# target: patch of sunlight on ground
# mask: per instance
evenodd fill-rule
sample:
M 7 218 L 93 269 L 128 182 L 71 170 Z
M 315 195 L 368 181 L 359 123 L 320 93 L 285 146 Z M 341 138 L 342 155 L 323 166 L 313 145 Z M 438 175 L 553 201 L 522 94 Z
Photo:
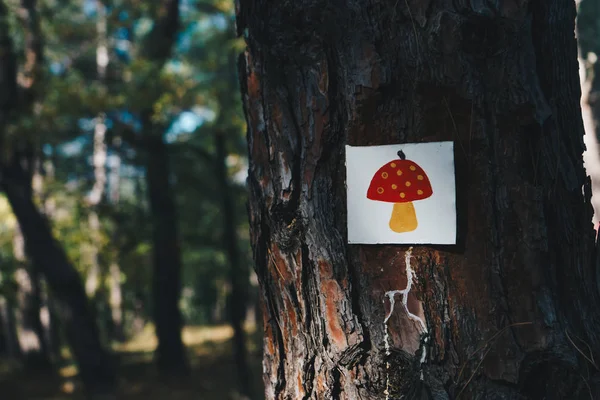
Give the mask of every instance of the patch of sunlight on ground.
M 179 377 L 160 377 L 154 363 L 154 353 L 157 343 L 153 324 L 148 324 L 142 332 L 125 343 L 115 343 L 113 347 L 119 381 L 117 399 L 138 400 L 187 400 L 191 399 L 214 400 L 239 400 L 235 375 L 235 364 L 232 352 L 233 329 L 228 325 L 208 326 L 186 326 L 182 332 L 182 338 L 187 348 L 191 369 L 191 378 Z M 0 360 L 0 400 L 83 400 L 84 395 L 76 366 L 67 347 L 61 349 L 62 360 L 57 366 L 57 375 L 34 376 L 24 373 L 17 364 L 11 365 L 5 360 Z M 261 340 L 261 330 L 248 323 L 246 330 L 248 337 L 249 362 L 252 373 L 252 381 L 257 393 L 262 393 Z
M 60 368 L 59 373 L 60 376 L 64 378 L 70 378 L 75 376 L 78 372 L 78 370 L 75 364 L 71 364 Z
M 74 392 L 75 388 L 75 386 L 73 382 L 71 381 L 65 381 L 61 386 L 61 391 L 66 394 L 71 394 Z
M 187 326 L 183 328 L 182 335 L 183 342 L 189 347 L 199 346 L 208 342 L 222 343 L 232 338 L 233 334 L 232 327 L 225 325 L 217 326 Z M 156 339 L 154 325 L 149 323 L 142 332 L 127 342 L 114 344 L 113 349 L 118 352 L 153 352 L 158 344 Z

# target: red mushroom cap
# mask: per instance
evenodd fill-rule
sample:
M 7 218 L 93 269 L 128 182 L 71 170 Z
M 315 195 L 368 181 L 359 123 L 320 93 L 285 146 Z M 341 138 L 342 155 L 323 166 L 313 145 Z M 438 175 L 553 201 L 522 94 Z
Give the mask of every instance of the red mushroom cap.
M 367 194 L 367 198 L 378 201 L 397 203 L 410 202 L 424 199 L 430 197 L 433 193 L 429 178 L 421 167 L 413 161 L 401 159 L 397 159 L 387 163 L 376 172 L 371 181 Z

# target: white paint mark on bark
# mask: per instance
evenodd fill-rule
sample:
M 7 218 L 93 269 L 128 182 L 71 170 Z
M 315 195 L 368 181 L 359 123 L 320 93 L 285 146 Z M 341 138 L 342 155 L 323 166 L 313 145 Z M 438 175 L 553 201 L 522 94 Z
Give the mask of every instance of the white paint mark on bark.
M 405 289 L 388 291 L 384 294 L 390 303 L 390 309 L 384 320 L 384 343 L 386 356 L 389 356 L 391 353 L 389 341 L 389 332 L 387 323 L 391 316 L 394 310 L 396 301 L 394 296 L 401 295 L 401 304 L 409 319 L 416 322 L 420 328 L 420 334 L 425 336 L 423 343 L 420 364 L 424 363 L 426 359 L 426 348 L 428 328 L 424 319 L 410 312 L 408 305 L 408 296 L 412 288 L 413 282 L 417 277 L 411 265 L 412 247 L 410 247 L 405 253 L 405 267 L 407 282 Z M 389 370 L 390 366 L 389 362 L 386 362 L 386 388 L 384 392 L 387 400 L 389 400 Z M 421 370 L 421 380 L 423 380 L 423 373 Z M 383 301 L 385 302 L 385 297 Z

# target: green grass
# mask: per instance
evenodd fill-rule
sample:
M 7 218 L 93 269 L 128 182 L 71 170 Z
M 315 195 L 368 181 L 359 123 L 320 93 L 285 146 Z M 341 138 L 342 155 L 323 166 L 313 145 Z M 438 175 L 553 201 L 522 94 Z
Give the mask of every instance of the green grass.
M 146 330 L 128 342 L 114 345 L 113 349 L 118 362 L 119 389 L 117 399 L 146 400 L 181 400 L 194 399 L 217 400 L 237 400 L 242 399 L 236 391 L 235 378 L 235 366 L 231 352 L 232 329 L 227 326 L 201 327 L 194 326 L 186 327 L 183 332 L 183 339 L 187 347 L 192 369 L 191 377 L 166 380 L 159 377 L 152 362 L 153 354 L 156 342 L 152 326 L 148 326 Z M 0 397 L 4 400 L 78 400 L 84 398 L 81 392 L 81 386 L 77 378 L 77 369 L 71 361 L 66 361 L 53 376 L 25 373 L 14 362 L 0 361 Z M 256 333 L 252 333 L 249 347 L 251 367 L 257 393 L 262 394 L 259 338 Z M 67 350 L 65 359 L 69 359 Z

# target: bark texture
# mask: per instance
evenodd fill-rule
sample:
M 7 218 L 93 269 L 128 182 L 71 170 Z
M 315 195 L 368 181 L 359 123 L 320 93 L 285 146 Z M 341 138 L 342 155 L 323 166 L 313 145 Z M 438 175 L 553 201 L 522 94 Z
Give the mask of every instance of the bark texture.
M 242 92 L 248 124 L 250 215 L 253 250 L 262 293 L 264 322 L 264 377 L 267 399 L 420 399 L 588 399 L 600 392 L 597 368 L 591 365 L 600 350 L 598 271 L 590 199 L 591 187 L 582 165 L 583 134 L 574 29 L 575 3 L 556 0 L 515 1 L 288 1 L 240 0 L 237 6 L 238 33 L 245 36 L 248 47 L 240 62 Z M 454 140 L 459 231 L 457 246 L 417 246 L 407 254 L 407 246 L 347 245 L 344 145 L 367 145 Z M 392 311 L 386 292 L 407 288 L 407 260 L 414 280 L 405 309 L 397 304 Z M 386 355 L 384 318 L 388 316 L 390 352 Z

